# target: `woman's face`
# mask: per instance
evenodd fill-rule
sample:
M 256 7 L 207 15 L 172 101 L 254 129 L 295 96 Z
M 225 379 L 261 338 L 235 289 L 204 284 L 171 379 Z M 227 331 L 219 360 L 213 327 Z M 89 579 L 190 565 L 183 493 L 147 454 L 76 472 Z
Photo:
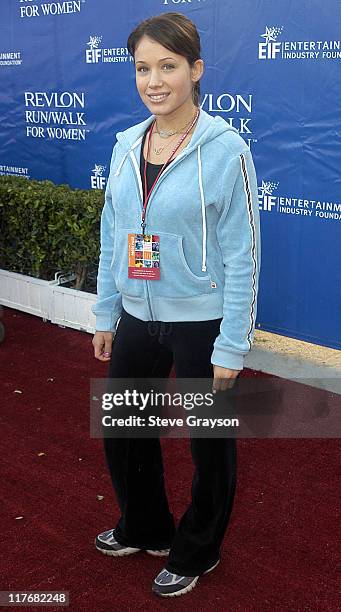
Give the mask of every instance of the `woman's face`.
M 149 37 L 142 37 L 135 50 L 136 82 L 138 91 L 142 100 L 152 114 L 167 115 L 188 104 L 193 105 L 192 98 L 193 83 L 202 75 L 202 60 L 197 60 L 192 68 L 185 57 L 171 51 Z

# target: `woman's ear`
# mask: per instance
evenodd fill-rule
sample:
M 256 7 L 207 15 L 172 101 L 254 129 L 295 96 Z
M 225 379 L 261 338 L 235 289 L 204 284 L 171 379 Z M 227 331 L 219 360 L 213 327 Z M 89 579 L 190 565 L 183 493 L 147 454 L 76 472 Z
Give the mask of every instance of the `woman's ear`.
M 204 72 L 204 61 L 201 59 L 197 59 L 194 63 L 191 68 L 191 77 L 194 82 L 195 82 L 199 81 L 202 76 Z

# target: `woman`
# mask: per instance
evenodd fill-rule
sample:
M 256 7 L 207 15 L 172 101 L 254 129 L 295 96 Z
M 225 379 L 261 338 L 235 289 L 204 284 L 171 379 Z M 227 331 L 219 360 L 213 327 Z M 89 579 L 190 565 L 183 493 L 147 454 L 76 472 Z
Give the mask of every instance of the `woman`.
M 93 308 L 96 318 L 96 332 L 93 339 L 95 358 L 110 362 L 108 378 L 167 377 L 174 363 L 177 378 L 213 378 L 213 389 L 226 390 L 232 386 L 243 367 L 243 359 L 252 346 L 260 265 L 260 234 L 256 176 L 250 150 L 237 131 L 220 117 L 212 117 L 199 107 L 200 83 L 205 65 L 200 57 L 200 40 L 195 25 L 181 13 L 165 13 L 141 22 L 128 38 L 128 48 L 135 61 L 137 90 L 151 117 L 119 133 L 113 151 L 101 222 L 101 250 L 98 274 L 98 299 Z M 192 438 L 190 442 L 195 471 L 192 488 L 192 501 L 176 529 L 168 505 L 164 484 L 160 439 L 124 439 L 104 438 L 106 459 L 122 515 L 115 528 L 96 536 L 96 547 L 106 554 L 118 556 L 144 550 L 151 554 L 168 556 L 165 566 L 154 580 L 153 591 L 162 596 L 180 595 L 191 590 L 200 576 L 212 570 L 219 562 L 222 541 L 231 513 L 236 483 L 236 441 L 232 438 Z

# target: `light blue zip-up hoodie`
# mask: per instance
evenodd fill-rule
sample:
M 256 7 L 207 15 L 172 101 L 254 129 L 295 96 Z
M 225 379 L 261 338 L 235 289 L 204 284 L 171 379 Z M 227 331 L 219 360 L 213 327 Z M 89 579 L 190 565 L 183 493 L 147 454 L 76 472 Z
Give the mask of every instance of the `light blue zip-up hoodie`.
M 258 282 L 261 262 L 260 223 L 256 174 L 250 149 L 238 132 L 219 116 L 213 117 L 201 109 L 191 140 L 162 173 L 150 197 L 147 208 L 145 232 L 160 236 L 160 280 L 128 279 L 128 233 L 141 233 L 141 216 L 143 191 L 139 165 L 142 137 L 154 116 L 117 134 L 117 142 L 113 149 L 101 220 L 101 247 L 97 281 L 97 302 L 91 307 L 96 317 L 96 331 L 114 331 L 123 309 L 143 321 L 200 321 L 221 318 L 220 332 L 214 343 L 211 364 L 242 371 L 244 357 L 250 350 L 253 342 L 257 307 Z

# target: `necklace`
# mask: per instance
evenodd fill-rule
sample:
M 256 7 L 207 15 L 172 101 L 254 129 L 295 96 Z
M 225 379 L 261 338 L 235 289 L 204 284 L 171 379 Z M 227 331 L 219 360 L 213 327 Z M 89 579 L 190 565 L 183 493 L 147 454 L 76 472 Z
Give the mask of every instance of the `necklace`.
M 175 140 L 175 138 L 174 138 L 169 141 L 163 146 L 156 148 L 154 143 L 153 145 L 153 150 L 155 154 L 159 156 L 163 151 L 167 150 L 168 147 L 172 145 L 172 144 Z M 155 133 L 155 131 L 153 134 L 154 137 Z
M 154 131 L 159 134 L 161 138 L 167 138 L 174 135 L 179 134 L 184 132 L 190 123 L 191 123 L 192 119 L 190 119 L 183 127 L 178 129 L 179 130 L 171 131 L 163 130 L 158 128 Z M 157 123 L 156 126 L 157 128 Z
M 164 138 L 183 133 L 189 125 L 193 122 L 193 117 L 184 127 L 179 130 L 172 132 L 168 132 L 164 130 L 156 130 L 153 132 L 153 136 L 157 133 L 163 138 Z M 164 151 L 176 140 L 173 137 L 168 143 L 161 147 L 156 148 L 154 144 L 153 145 L 153 150 L 155 154 L 159 156 Z M 155 125 L 157 125 L 156 123 L 155 121 Z

